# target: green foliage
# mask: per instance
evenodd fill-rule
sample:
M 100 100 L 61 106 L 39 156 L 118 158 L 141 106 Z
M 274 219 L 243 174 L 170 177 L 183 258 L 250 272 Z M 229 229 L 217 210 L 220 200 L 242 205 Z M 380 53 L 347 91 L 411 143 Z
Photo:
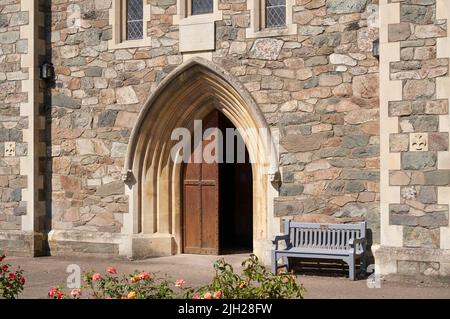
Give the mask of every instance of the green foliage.
M 234 268 L 223 259 L 218 260 L 214 265 L 215 275 L 211 283 L 196 290 L 193 296 L 194 299 L 214 299 L 214 295 L 220 292 L 221 298 L 230 299 L 294 299 L 303 298 L 304 287 L 297 284 L 295 275 L 284 273 L 275 275 L 268 271 L 259 261 L 255 255 L 252 255 L 242 263 L 243 271 L 241 275 L 235 273 Z
M 54 299 L 63 299 L 71 297 L 77 299 L 81 298 L 84 290 L 84 297 L 98 299 L 166 299 L 181 298 L 204 299 L 290 299 L 303 298 L 304 287 L 296 283 L 296 276 L 286 273 L 274 275 L 261 264 L 255 255 L 252 255 L 242 263 L 243 271 L 240 275 L 235 272 L 232 266 L 221 259 L 214 263 L 215 275 L 210 284 L 196 289 L 190 288 L 184 288 L 185 280 L 179 279 L 174 283 L 165 278 L 159 279 L 153 274 L 145 272 L 136 272 L 127 276 L 118 276 L 115 267 L 109 267 L 104 274 L 91 271 L 84 274 L 83 278 L 85 285 L 80 289 L 75 289 L 68 295 L 64 294 L 59 287 L 53 288 L 49 291 L 48 296 Z

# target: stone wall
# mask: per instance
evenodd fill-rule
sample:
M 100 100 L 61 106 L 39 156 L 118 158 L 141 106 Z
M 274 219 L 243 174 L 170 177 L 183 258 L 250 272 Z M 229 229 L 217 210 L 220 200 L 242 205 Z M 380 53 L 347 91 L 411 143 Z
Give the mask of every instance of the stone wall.
M 275 205 L 278 216 L 294 215 L 294 219 L 300 221 L 334 222 L 367 221 L 371 232 L 371 242 L 379 242 L 379 172 L 378 61 L 372 54 L 372 43 L 378 36 L 376 1 L 301 1 L 294 9 L 294 22 L 298 23 L 298 36 L 285 41 L 278 61 L 261 63 L 264 68 L 246 86 L 253 91 L 255 98 L 267 115 L 268 121 L 279 128 L 281 133 L 281 164 L 283 168 L 283 183 L 280 196 Z M 248 72 L 253 70 L 255 61 L 250 61 Z M 241 78 L 246 80 L 250 75 Z
M 448 99 L 450 90 L 448 84 L 450 50 L 446 49 L 448 43 L 448 20 L 450 13 L 446 1 L 426 0 L 391 1 L 391 14 L 397 21 L 389 21 L 387 32 L 386 61 L 389 65 L 389 80 L 398 83 L 401 95 L 387 100 L 387 107 L 389 143 L 389 155 L 391 159 L 388 166 L 389 174 L 386 180 L 394 195 L 386 196 L 389 225 L 395 226 L 397 241 L 383 240 L 382 245 L 386 247 L 397 246 L 405 249 L 396 249 L 394 255 L 385 247 L 380 253 L 382 263 L 391 265 L 384 265 L 385 272 L 436 274 L 449 274 L 450 261 L 440 249 L 448 249 L 450 240 L 448 235 L 449 219 L 449 209 L 448 188 L 450 184 L 449 155 L 449 140 Z M 425 248 L 437 250 L 433 255 Z M 395 44 L 388 49 L 387 46 L 391 44 Z M 391 260 L 385 262 L 385 257 Z
M 12 0 L 0 2 L 0 232 L 9 231 L 21 231 L 22 227 L 21 217 L 27 213 L 27 204 L 22 197 L 22 191 L 27 188 L 27 176 L 22 173 L 20 163 L 21 159 L 27 156 L 28 146 L 24 139 L 23 132 L 29 125 L 28 118 L 20 112 L 20 105 L 28 100 L 28 94 L 23 89 L 23 81 L 29 79 L 28 69 L 23 67 L 23 60 L 28 51 L 28 44 L 27 39 L 22 39 L 20 31 L 21 27 L 28 24 L 29 19 L 28 12 L 21 11 L 21 0 Z M 14 244 L 0 236 L 0 249 L 15 249 Z
M 377 0 L 296 0 L 293 9 L 293 23 L 297 25 L 297 34 L 259 38 L 246 38 L 246 30 L 250 25 L 250 7 L 246 0 L 226 0 L 218 2 L 223 19 L 215 22 L 215 50 L 202 55 L 226 70 L 250 92 L 272 129 L 280 133 L 280 161 L 282 173 L 280 196 L 274 204 L 276 217 L 292 216 L 298 221 L 345 222 L 367 220 L 371 231 L 371 242 L 379 243 L 379 123 L 378 60 L 372 56 L 372 42 L 378 38 Z M 161 81 L 175 68 L 194 54 L 179 52 L 179 26 L 174 23 L 176 0 L 151 0 L 151 19 L 146 28 L 152 40 L 148 47 L 113 50 L 108 46 L 113 34 L 109 18 L 112 0 L 53 0 L 47 10 L 47 52 L 56 69 L 56 81 L 49 89 L 47 101 L 47 151 L 45 192 L 49 205 L 47 218 L 51 223 L 50 245 L 53 253 L 80 252 L 107 252 L 117 254 L 125 214 L 129 213 L 129 204 L 121 177 L 128 141 L 137 116 L 145 101 Z M 26 46 L 16 35 L 17 23 L 24 23 L 18 0 L 0 2 L 1 14 L 0 42 L 2 46 L 0 84 L 5 87 L 0 94 L 8 92 L 1 105 L 1 142 L 16 141 L 16 157 L 0 159 L 2 191 L 0 229 L 21 229 L 19 215 L 27 213 L 20 194 L 27 181 L 19 169 L 20 157 L 28 153 L 20 131 L 28 126 L 26 117 L 20 117 L 18 105 L 27 98 L 22 94 L 20 82 L 26 71 L 16 63 Z M 45 215 L 44 207 L 40 207 L 40 216 Z M 81 239 L 90 244 L 78 244 Z

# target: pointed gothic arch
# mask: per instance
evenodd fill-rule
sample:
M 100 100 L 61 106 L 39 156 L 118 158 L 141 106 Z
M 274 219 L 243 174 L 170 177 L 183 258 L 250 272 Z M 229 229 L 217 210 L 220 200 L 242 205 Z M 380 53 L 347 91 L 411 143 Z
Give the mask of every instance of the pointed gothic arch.
M 253 251 L 267 261 L 269 254 L 270 238 L 279 228 L 279 221 L 273 217 L 273 198 L 278 196 L 276 181 L 279 175 L 278 156 L 272 134 L 263 115 L 249 93 L 225 71 L 210 62 L 200 58 L 193 58 L 176 69 L 164 79 L 142 108 L 130 138 L 123 175 L 129 197 L 129 213 L 124 219 L 123 234 L 130 238 L 122 249 L 128 255 L 135 258 L 176 254 L 181 252 L 181 197 L 180 193 L 181 165 L 171 159 L 171 149 L 178 141 L 171 141 L 171 133 L 175 128 L 184 127 L 192 131 L 194 119 L 201 119 L 214 109 L 218 109 L 232 122 L 235 127 L 246 132 L 243 136 L 252 163 L 253 179 Z M 268 133 L 263 136 L 260 132 Z

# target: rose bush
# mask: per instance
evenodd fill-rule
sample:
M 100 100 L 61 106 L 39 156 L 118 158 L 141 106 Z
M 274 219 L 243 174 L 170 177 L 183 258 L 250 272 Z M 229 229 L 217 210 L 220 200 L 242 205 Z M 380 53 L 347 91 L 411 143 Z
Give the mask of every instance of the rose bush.
M 25 279 L 23 275 L 23 270 L 19 269 L 14 271 L 13 272 L 10 264 L 4 263 L 6 256 L 0 253 L 0 299 L 16 299 L 23 290 L 24 289 Z
M 85 273 L 83 278 L 85 285 L 80 289 L 74 289 L 66 295 L 59 287 L 52 288 L 48 293 L 48 298 L 59 299 L 77 299 L 85 297 L 99 299 L 164 299 L 181 298 L 204 299 L 288 299 L 303 298 L 304 286 L 297 284 L 295 276 L 286 272 L 274 275 L 263 266 L 255 255 L 252 255 L 242 263 L 243 270 L 241 274 L 237 274 L 232 266 L 221 259 L 214 263 L 215 275 L 208 285 L 198 288 L 185 287 L 186 283 L 182 278 L 172 282 L 166 278 L 158 279 L 155 274 L 144 272 L 135 272 L 127 276 L 119 276 L 115 267 L 108 267 L 103 274 L 93 271 Z
M 47 296 L 52 299 L 79 299 L 84 296 L 88 298 L 99 299 L 171 299 L 175 297 L 177 293 L 181 294 L 186 290 L 182 287 L 185 283 L 183 279 L 178 280 L 174 283 L 164 278 L 159 280 L 154 274 L 146 272 L 136 272 L 127 276 L 119 276 L 115 267 L 108 267 L 104 275 L 94 271 L 87 272 L 83 276 L 84 285 L 78 289 L 73 289 L 69 294 L 65 293 L 58 287 L 51 288 Z
M 294 299 L 303 298 L 304 289 L 303 285 L 297 284 L 294 274 L 282 273 L 275 275 L 268 271 L 259 261 L 255 255 L 252 255 L 242 263 L 243 271 L 241 275 L 236 273 L 231 265 L 226 263 L 224 259 L 220 259 L 213 265 L 216 273 L 210 284 L 196 289 L 192 297 L 194 299 L 290 299 Z

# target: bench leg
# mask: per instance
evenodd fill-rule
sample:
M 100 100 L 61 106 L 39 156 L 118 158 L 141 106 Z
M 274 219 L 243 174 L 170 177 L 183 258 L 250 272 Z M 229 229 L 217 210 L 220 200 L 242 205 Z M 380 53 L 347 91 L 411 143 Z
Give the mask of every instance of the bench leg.
M 277 255 L 275 251 L 273 251 L 272 254 L 272 272 L 275 276 L 277 273 L 278 266 L 277 263 Z
M 345 260 L 349 267 L 349 279 L 351 280 L 355 280 L 355 259 L 352 257 L 350 257 Z
M 289 261 L 289 257 L 285 257 L 286 263 L 286 267 L 288 273 L 289 271 L 290 273 L 291 269 Z

